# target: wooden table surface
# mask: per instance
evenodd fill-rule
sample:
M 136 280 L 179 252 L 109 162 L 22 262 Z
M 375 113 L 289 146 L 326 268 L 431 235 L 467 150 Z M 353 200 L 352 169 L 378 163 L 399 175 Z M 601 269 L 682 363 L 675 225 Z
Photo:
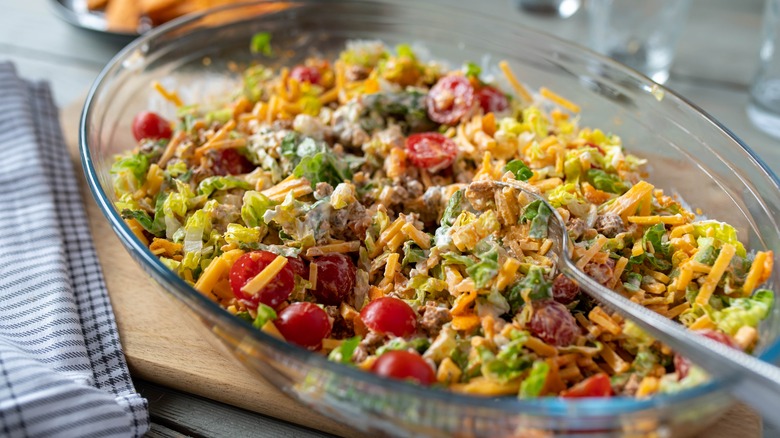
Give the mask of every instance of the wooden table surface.
M 762 2 L 758 0 L 735 2 L 724 0 L 695 0 L 691 16 L 684 32 L 668 86 L 720 120 L 754 149 L 775 172 L 780 172 L 780 142 L 760 132 L 749 123 L 744 110 L 747 99 L 747 87 L 756 64 Z M 296 405 L 286 405 L 279 393 L 261 411 L 279 418 L 260 415 L 202 398 L 198 394 L 216 398 L 232 405 L 250 408 L 255 401 L 243 399 L 230 391 L 224 391 L 220 397 L 213 397 L 213 388 L 206 387 L 208 370 L 199 368 L 195 360 L 191 380 L 178 385 L 165 378 L 167 358 L 157 358 L 151 363 L 142 360 L 136 343 L 124 346 L 135 355 L 130 362 L 136 370 L 137 386 L 149 399 L 154 422 L 152 436 L 178 436 L 182 434 L 197 436 L 248 436 L 261 433 L 277 436 L 315 436 L 323 433 L 307 428 L 289 424 L 283 420 L 296 420 L 303 425 L 347 436 L 350 431 L 314 415 L 308 415 Z M 52 84 L 57 102 L 64 110 L 64 130 L 71 135 L 75 130 L 75 117 L 88 87 L 103 65 L 122 47 L 117 41 L 105 39 L 96 34 L 76 29 L 62 22 L 53 13 L 47 0 L 5 1 L 6 11 L 0 18 L 0 60 L 9 59 L 15 62 L 20 73 L 28 78 L 49 80 Z M 553 20 L 527 16 L 517 11 L 510 1 L 493 1 L 482 13 L 517 16 L 518 22 L 572 39 L 581 39 L 586 17 L 582 11 L 568 20 Z M 121 302 L 127 296 L 111 294 L 114 304 L 123 322 L 133 309 L 132 302 Z M 110 290 L 125 286 L 127 276 L 107 275 Z M 757 436 L 754 422 L 740 436 Z M 225 360 L 221 365 L 235 371 L 235 364 Z M 239 379 L 233 383 L 238 387 L 251 381 Z M 712 38 L 715 33 L 727 33 L 728 37 Z M 166 382 L 165 388 L 149 381 Z M 168 352 L 171 357 L 182 353 Z M 766 436 L 774 436 L 773 432 L 766 431 Z M 225 421 L 214 422 L 215 417 Z M 90 198 L 87 203 L 94 206 Z

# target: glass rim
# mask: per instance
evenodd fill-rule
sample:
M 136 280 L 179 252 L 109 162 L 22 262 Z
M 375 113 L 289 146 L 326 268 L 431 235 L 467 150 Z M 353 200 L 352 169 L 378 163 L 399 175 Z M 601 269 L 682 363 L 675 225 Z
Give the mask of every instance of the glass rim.
M 469 407 L 499 409 L 508 413 L 566 417 L 572 416 L 589 417 L 617 416 L 682 403 L 716 393 L 738 383 L 738 379 L 714 379 L 702 384 L 676 393 L 656 395 L 645 399 L 621 396 L 606 398 L 566 399 L 559 397 L 545 397 L 530 399 L 506 397 L 494 398 L 463 394 L 443 389 L 426 387 L 403 381 L 389 379 L 346 365 L 330 361 L 326 357 L 278 339 L 252 327 L 251 323 L 235 317 L 197 291 L 169 269 L 140 243 L 115 208 L 102 186 L 87 143 L 88 131 L 87 127 L 93 112 L 93 106 L 105 81 L 113 71 L 122 67 L 122 61 L 151 41 L 170 32 L 181 30 L 213 14 L 260 4 L 291 4 L 310 5 L 324 2 L 318 0 L 252 0 L 222 6 L 185 16 L 159 26 L 137 38 L 116 54 L 102 70 L 91 86 L 80 118 L 79 135 L 80 157 L 90 191 L 101 211 L 129 252 L 137 256 L 143 266 L 153 271 L 155 280 L 161 279 L 181 296 L 175 297 L 199 314 L 217 319 L 253 341 L 271 348 L 298 361 L 353 380 L 410 396 Z M 649 87 L 660 87 L 667 97 L 671 96 L 740 146 L 780 191 L 780 179 L 753 150 L 729 129 L 692 102 L 635 70 L 587 48 L 545 32 L 511 23 L 506 18 L 496 17 L 454 6 L 448 6 L 448 10 L 464 16 L 480 16 L 515 26 L 515 31 L 525 35 L 549 40 L 570 50 L 584 51 L 592 58 L 612 70 L 617 70 Z M 780 338 L 768 346 L 756 357 L 771 362 L 780 358 Z M 328 3 L 371 5 L 380 3 L 370 0 L 324 0 Z M 414 8 L 421 6 L 414 2 Z

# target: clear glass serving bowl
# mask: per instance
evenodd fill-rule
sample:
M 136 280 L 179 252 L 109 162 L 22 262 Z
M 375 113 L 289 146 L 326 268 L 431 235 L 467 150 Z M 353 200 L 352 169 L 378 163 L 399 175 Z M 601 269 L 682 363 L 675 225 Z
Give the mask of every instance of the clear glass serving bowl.
M 432 58 L 450 61 L 453 67 L 471 59 L 495 66 L 500 59 L 507 59 L 518 76 L 533 90 L 543 85 L 582 106 L 581 124 L 621 135 L 628 150 L 651 160 L 649 181 L 714 217 L 735 225 L 750 249 L 780 249 L 780 183 L 765 164 L 729 130 L 680 97 L 631 70 L 583 48 L 522 27 L 508 20 L 484 18 L 475 13 L 408 0 L 318 2 L 306 1 L 243 4 L 187 18 L 160 28 L 130 44 L 105 68 L 91 90 L 81 119 L 80 140 L 82 162 L 94 197 L 128 251 L 150 276 L 206 326 L 247 366 L 295 398 L 316 410 L 360 430 L 395 435 L 466 436 L 527 436 L 533 433 L 628 435 L 687 435 L 709 424 L 732 403 L 726 387 L 739 380 L 717 381 L 680 393 L 639 400 L 622 397 L 592 400 L 480 398 L 391 381 L 339 364 L 268 336 L 224 311 L 171 272 L 136 239 L 113 205 L 115 199 L 109 171 L 114 155 L 135 146 L 129 126 L 135 113 L 151 108 L 173 119 L 175 108 L 163 101 L 151 87 L 153 80 L 178 91 L 186 103 L 221 98 L 239 83 L 241 67 L 254 60 L 275 66 L 291 65 L 311 55 L 334 56 L 349 39 L 379 39 L 390 45 L 406 42 L 426 48 Z M 760 329 L 762 342 L 758 349 L 763 359 L 773 361 L 780 355 L 780 314 L 776 307 Z M 270 32 L 275 57 L 268 59 L 249 51 L 250 39 L 256 32 Z M 780 269 L 776 269 L 770 286 L 780 284 Z

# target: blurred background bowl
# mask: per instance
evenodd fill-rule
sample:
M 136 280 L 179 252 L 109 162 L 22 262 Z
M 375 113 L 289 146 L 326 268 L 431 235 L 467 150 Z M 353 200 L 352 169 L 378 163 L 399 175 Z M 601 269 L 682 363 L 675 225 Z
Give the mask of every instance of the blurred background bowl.
M 349 39 L 379 39 L 390 46 L 410 42 L 422 56 L 446 61 L 454 68 L 469 60 L 481 63 L 506 87 L 495 65 L 506 58 L 520 79 L 534 90 L 543 85 L 582 106 L 581 123 L 620 135 L 628 151 L 651 160 L 649 181 L 715 218 L 735 225 L 748 248 L 762 250 L 780 247 L 780 227 L 775 216 L 780 209 L 780 182 L 753 152 L 723 126 L 680 97 L 631 70 L 586 49 L 522 27 L 509 20 L 488 19 L 472 12 L 409 0 L 385 1 L 306 1 L 246 3 L 187 17 L 163 26 L 136 40 L 115 57 L 96 81 L 85 105 L 80 128 L 81 159 L 92 193 L 123 244 L 143 269 L 168 293 L 182 304 L 181 308 L 206 324 L 220 341 L 248 367 L 290 395 L 318 411 L 358 429 L 392 434 L 445 436 L 460 435 L 522 436 L 544 431 L 569 435 L 607 434 L 641 436 L 655 431 L 676 436 L 689 435 L 709 424 L 732 403 L 726 388 L 736 380 L 716 381 L 680 393 L 641 400 L 620 397 L 594 400 L 479 398 L 391 381 L 339 364 L 269 336 L 218 307 L 169 270 L 138 241 L 117 212 L 109 171 L 114 156 L 135 146 L 129 125 L 137 111 L 152 109 L 173 120 L 176 111 L 151 88 L 153 80 L 177 91 L 185 102 L 219 101 L 240 84 L 242 68 L 256 61 L 272 67 L 295 65 L 310 56 L 335 57 Z M 762 341 L 758 349 L 763 359 L 774 361 L 780 354 L 780 314 L 776 307 L 760 329 Z M 259 32 L 271 33 L 274 56 L 269 58 L 249 52 L 250 37 Z M 778 284 L 780 270 L 776 270 L 769 286 Z

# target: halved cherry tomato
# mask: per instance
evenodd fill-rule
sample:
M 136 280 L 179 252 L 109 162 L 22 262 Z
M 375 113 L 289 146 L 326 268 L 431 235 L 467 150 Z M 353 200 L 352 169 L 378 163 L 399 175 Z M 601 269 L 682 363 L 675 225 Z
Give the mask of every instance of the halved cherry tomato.
M 705 329 L 703 330 L 697 330 L 696 333 L 721 343 L 735 349 L 741 349 L 737 343 L 729 335 L 710 329 Z M 673 361 L 679 379 L 685 378 L 688 374 L 692 363 L 686 358 L 677 353 L 676 352 Z
M 393 350 L 382 354 L 374 363 L 371 369 L 375 374 L 386 377 L 402 380 L 411 380 L 423 385 L 430 385 L 436 381 L 435 373 L 431 366 L 418 354 L 413 352 L 402 350 Z
M 368 303 L 361 311 L 360 317 L 364 324 L 370 329 L 381 333 L 390 334 L 400 337 L 406 337 L 411 335 L 416 331 L 417 325 L 417 319 L 415 311 L 405 301 L 392 297 L 382 297 Z
M 159 115 L 153 112 L 143 111 L 134 116 L 131 127 L 134 138 L 138 141 L 145 139 L 151 139 L 155 140 L 164 139 L 170 139 L 172 135 L 172 130 L 169 122 Z
M 604 373 L 599 373 L 588 378 L 577 384 L 571 388 L 562 392 L 560 397 L 570 398 L 593 397 L 608 397 L 614 395 L 609 376 Z
M 269 284 L 256 293 L 251 295 L 241 290 L 247 283 L 269 265 L 278 255 L 267 251 L 254 251 L 242 255 L 236 261 L 230 271 L 229 278 L 231 287 L 236 298 L 243 301 L 249 308 L 257 308 L 259 302 L 275 308 L 288 298 L 294 287 L 294 275 L 292 267 L 288 262 Z
M 484 113 L 492 112 L 496 113 L 506 110 L 509 106 L 509 102 L 505 94 L 493 86 L 487 85 L 477 91 L 476 94 L 477 99 Z
M 426 101 L 427 111 L 430 119 L 438 123 L 450 125 L 455 125 L 465 116 L 470 112 L 473 107 L 475 94 L 474 89 L 468 79 L 463 76 L 457 75 L 450 75 L 442 78 L 430 89 Z
M 453 164 L 457 156 L 458 150 L 457 146 L 454 141 L 441 134 L 429 132 L 410 135 L 406 141 L 406 148 L 407 156 L 412 164 L 420 168 L 426 169 L 433 173 L 437 172 Z
M 309 274 L 309 268 L 307 264 L 299 257 L 288 257 L 288 263 L 292 268 L 294 273 L 304 279 L 308 280 Z
M 212 169 L 213 173 L 220 176 L 245 174 L 250 172 L 256 168 L 248 159 L 232 148 L 220 149 L 209 151 L 212 156 L 212 160 L 213 164 Z
M 278 317 L 274 322 L 277 328 L 287 341 L 313 351 L 319 350 L 322 346 L 323 339 L 330 335 L 331 329 L 331 323 L 326 312 L 318 306 L 309 302 L 297 302 L 289 305 L 279 312 Z
M 302 83 L 307 82 L 313 85 L 318 85 L 321 80 L 321 76 L 320 72 L 317 68 L 300 65 L 295 67 L 294 67 L 289 76 L 297 80 Z
M 316 288 L 312 293 L 316 297 L 318 302 L 327 305 L 337 305 L 344 301 L 354 289 L 356 278 L 356 268 L 354 263 L 351 258 L 343 254 L 338 253 L 335 253 L 316 258 L 313 262 L 317 264 L 317 283 Z

